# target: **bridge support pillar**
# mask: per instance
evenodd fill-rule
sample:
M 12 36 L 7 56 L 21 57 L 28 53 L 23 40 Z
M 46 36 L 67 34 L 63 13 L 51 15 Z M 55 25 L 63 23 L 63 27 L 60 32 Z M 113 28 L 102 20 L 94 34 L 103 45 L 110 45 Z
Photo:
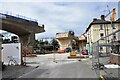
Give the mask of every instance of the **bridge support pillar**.
M 35 33 L 31 33 L 29 34 L 24 35 L 20 36 L 19 36 L 21 44 L 22 44 L 22 55 L 24 55 L 24 54 L 23 50 L 26 49 L 26 54 L 27 56 L 31 56 L 33 52 L 33 48 L 35 40 Z

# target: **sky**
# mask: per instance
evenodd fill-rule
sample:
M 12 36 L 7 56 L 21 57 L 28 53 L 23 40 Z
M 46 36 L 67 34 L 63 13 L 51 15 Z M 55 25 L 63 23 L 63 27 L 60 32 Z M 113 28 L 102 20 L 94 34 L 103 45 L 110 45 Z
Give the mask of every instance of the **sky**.
M 36 19 L 39 24 L 39 25 L 44 24 L 45 26 L 45 32 L 43 33 L 36 34 L 36 39 L 38 39 L 46 37 L 55 37 L 56 33 L 68 32 L 70 30 L 74 31 L 76 36 L 80 36 L 81 34 L 85 32 L 86 29 L 89 25 L 92 22 L 93 18 L 100 18 L 100 17 L 103 13 L 105 16 L 108 12 L 108 10 L 113 10 L 111 9 L 116 8 L 118 11 L 118 2 L 86 2 L 88 1 L 84 2 L 66 2 L 62 0 L 64 2 L 54 2 L 56 1 L 48 2 L 34 1 L 22 1 L 22 0 L 18 2 L 13 0 L 13 2 L 8 0 L 9 1 L 5 0 L 2 2 L 1 0 L 0 5 L 0 12 L 7 12 L 17 14 L 28 17 L 29 18 Z M 108 15 L 107 20 L 109 20 L 110 15 L 109 17 Z M 118 15 L 116 15 L 116 18 L 118 18 Z M 107 6 L 108 4 L 109 8 Z

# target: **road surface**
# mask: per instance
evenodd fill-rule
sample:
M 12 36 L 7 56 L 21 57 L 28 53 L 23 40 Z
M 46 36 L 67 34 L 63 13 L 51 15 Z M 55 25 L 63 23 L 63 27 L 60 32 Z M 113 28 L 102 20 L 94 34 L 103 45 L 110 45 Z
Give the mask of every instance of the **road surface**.
M 97 78 L 95 71 L 91 69 L 91 62 L 92 61 L 88 60 L 79 61 L 75 59 L 73 61 L 73 59 L 71 60 L 67 59 L 67 56 L 70 54 L 56 54 L 56 62 L 53 61 L 54 55 L 52 54 L 48 55 L 40 55 L 39 57 L 35 58 L 34 58 L 35 61 L 37 65 L 38 63 L 38 68 L 34 69 L 36 70 L 30 71 L 30 72 L 23 75 L 18 78 Z M 30 60 L 29 61 L 31 60 L 32 62 L 33 59 L 28 59 Z

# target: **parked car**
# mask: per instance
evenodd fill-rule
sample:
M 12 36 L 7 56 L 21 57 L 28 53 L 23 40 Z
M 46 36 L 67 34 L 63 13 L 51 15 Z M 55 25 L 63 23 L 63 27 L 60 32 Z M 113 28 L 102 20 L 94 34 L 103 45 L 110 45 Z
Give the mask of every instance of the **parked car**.
M 65 51 L 67 52 L 71 52 L 71 48 L 66 48 Z
M 84 55 L 88 55 L 88 50 L 82 50 L 82 54 Z
M 58 53 L 65 53 L 67 51 L 63 50 L 59 50 Z

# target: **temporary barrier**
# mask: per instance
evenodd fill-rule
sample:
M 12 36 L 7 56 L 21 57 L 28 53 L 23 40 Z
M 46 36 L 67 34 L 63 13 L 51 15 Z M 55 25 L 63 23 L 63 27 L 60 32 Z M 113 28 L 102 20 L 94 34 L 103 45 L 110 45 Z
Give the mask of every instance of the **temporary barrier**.
M 3 49 L 2 50 L 2 63 L 3 61 L 5 65 L 12 65 L 10 64 L 17 65 L 21 65 L 22 58 L 21 57 L 21 44 L 19 43 L 10 43 L 8 44 L 2 44 Z
M 65 50 L 59 50 L 59 53 L 65 53 Z
M 104 80 L 110 80 L 108 79 L 113 80 L 117 80 L 119 76 L 119 74 L 120 74 L 118 70 L 120 69 L 120 29 L 116 30 L 115 32 L 113 32 L 110 34 L 102 38 L 93 44 L 93 53 L 92 51 L 93 55 L 92 53 L 93 58 L 92 59 L 92 65 L 94 70 L 95 68 L 96 74 L 97 72 L 98 77 L 103 76 L 101 77 L 106 79 Z
M 70 52 L 70 56 L 76 56 L 76 52 Z

